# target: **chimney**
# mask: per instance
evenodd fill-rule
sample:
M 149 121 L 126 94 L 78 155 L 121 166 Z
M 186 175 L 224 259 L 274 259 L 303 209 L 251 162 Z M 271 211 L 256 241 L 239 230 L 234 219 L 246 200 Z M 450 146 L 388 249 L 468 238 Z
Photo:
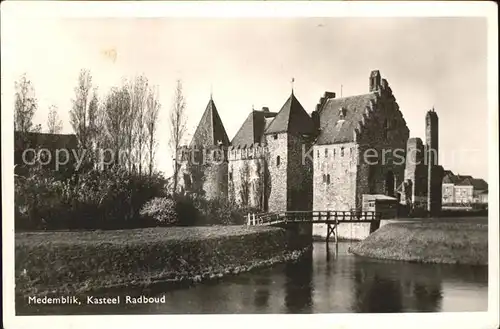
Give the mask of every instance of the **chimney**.
M 336 96 L 335 92 L 327 92 L 329 91 L 325 92 L 323 97 L 321 98 L 319 103 L 316 106 L 316 111 L 320 112 L 323 106 L 326 102 L 328 99 L 332 99 L 336 97 Z
M 269 107 L 262 107 L 262 111 L 265 112 L 269 112 Z
M 369 80 L 369 91 L 372 92 L 379 91 L 381 88 L 381 76 L 379 70 L 375 70 L 371 72 Z

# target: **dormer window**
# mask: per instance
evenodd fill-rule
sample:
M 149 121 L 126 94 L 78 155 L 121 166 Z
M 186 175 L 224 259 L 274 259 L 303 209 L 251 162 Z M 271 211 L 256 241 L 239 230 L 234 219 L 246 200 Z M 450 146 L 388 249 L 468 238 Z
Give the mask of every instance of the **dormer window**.
M 342 107 L 342 108 L 339 109 L 339 116 L 340 120 L 345 120 L 346 115 L 347 111 L 346 109 Z

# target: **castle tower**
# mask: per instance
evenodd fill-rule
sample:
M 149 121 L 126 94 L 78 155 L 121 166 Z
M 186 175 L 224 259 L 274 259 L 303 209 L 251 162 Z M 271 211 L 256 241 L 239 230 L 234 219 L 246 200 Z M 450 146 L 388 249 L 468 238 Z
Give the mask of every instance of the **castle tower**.
M 228 173 L 227 154 L 227 148 L 229 145 L 229 140 L 225 129 L 212 97 L 210 99 L 192 138 L 189 149 L 194 153 L 191 157 L 190 164 L 186 163 L 182 168 L 183 176 L 187 175 L 191 177 L 187 179 L 193 183 L 188 185 L 196 185 L 195 182 L 200 185 L 196 190 L 197 193 L 203 193 L 207 199 L 218 198 L 226 198 L 228 193 L 227 186 Z M 195 163 L 192 159 L 196 159 Z
M 303 146 L 306 152 L 311 148 L 311 138 L 314 134 L 314 123 L 292 92 L 290 96 L 276 116 L 265 131 L 265 137 L 268 150 L 268 163 L 270 180 L 269 211 L 312 210 L 312 176 L 313 162 L 306 158 L 302 161 Z
M 425 121 L 426 143 L 426 163 L 428 172 L 427 175 L 427 210 L 431 216 L 437 215 L 441 209 L 441 183 L 442 175 L 438 161 L 439 139 L 438 117 L 433 107 L 433 109 L 427 112 Z

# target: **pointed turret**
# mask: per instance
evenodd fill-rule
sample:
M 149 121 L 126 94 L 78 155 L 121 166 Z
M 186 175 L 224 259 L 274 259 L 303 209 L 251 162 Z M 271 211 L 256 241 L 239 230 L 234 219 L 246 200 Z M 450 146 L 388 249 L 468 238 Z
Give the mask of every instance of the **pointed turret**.
M 313 121 L 292 92 L 290 96 L 269 126 L 266 130 L 264 134 L 270 134 L 285 133 L 310 135 L 314 133 L 314 126 Z
M 216 145 L 229 146 L 229 139 L 214 102 L 212 98 L 211 98 L 208 103 L 205 111 L 197 127 L 190 144 L 191 147 L 196 146 L 202 146 L 206 147 Z

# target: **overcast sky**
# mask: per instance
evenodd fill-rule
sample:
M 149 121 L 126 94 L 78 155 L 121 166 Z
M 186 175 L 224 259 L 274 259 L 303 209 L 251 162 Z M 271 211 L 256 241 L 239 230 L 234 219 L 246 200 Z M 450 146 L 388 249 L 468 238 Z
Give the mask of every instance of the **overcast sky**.
M 3 111 L 13 106 L 14 82 L 25 71 L 34 84 L 39 107 L 34 121 L 45 127 L 49 105 L 56 105 L 64 122 L 64 133 L 72 133 L 68 115 L 80 68 L 89 68 L 102 96 L 112 86 L 120 84 L 122 78 L 144 73 L 152 83 L 159 86 L 161 104 L 158 168 L 171 173 L 171 156 L 168 149 L 167 119 L 177 78 L 183 80 L 191 134 L 199 121 L 213 89 L 213 98 L 231 140 L 251 109 L 266 106 L 277 112 L 289 96 L 293 76 L 295 94 L 306 110 L 311 112 L 325 91 L 334 91 L 339 95 L 343 84 L 343 96 L 367 93 L 370 70 L 379 69 L 383 77 L 388 80 L 409 127 L 411 136 L 424 138 L 424 119 L 426 111 L 434 106 L 440 120 L 440 153 L 443 165 L 454 172 L 487 178 L 488 139 L 486 19 L 476 18 L 305 18 L 216 19 L 212 18 L 166 19 L 121 19 L 62 19 L 18 20 L 6 29 L 16 33 L 2 33 L 2 73 Z M 106 55 L 107 50 L 116 50 L 116 58 Z M 466 156 L 452 160 L 453 151 Z

